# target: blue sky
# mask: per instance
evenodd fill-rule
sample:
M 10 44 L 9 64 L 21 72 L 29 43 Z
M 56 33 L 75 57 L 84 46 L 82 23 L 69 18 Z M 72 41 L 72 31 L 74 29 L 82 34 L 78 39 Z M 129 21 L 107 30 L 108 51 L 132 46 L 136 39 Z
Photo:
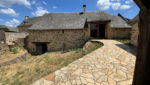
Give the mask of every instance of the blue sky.
M 16 26 L 21 23 L 24 19 L 24 16 L 34 17 L 37 16 L 41 16 L 46 13 L 63 12 L 79 12 L 83 11 L 82 5 L 85 4 L 87 5 L 86 11 L 104 11 L 111 14 L 116 15 L 119 13 L 123 15 L 123 16 L 131 19 L 137 15 L 139 11 L 139 9 L 133 1 L 134 0 L 0 0 L 0 25 Z

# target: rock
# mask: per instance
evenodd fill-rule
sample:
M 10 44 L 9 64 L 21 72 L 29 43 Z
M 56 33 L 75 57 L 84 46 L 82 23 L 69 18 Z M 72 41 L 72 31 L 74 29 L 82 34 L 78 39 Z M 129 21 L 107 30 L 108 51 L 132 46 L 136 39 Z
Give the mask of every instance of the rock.
M 132 85 L 132 79 L 124 81 L 122 81 L 117 84 L 118 85 Z
M 46 80 L 44 80 L 44 85 L 52 85 L 54 82 Z
M 111 78 L 108 77 L 108 79 L 109 85 L 116 85 L 116 81 Z
M 52 73 L 46 76 L 45 77 L 46 80 L 53 81 L 55 80 L 55 73 Z
M 83 47 L 83 51 L 86 51 L 92 44 L 93 46 L 92 42 L 87 42 Z

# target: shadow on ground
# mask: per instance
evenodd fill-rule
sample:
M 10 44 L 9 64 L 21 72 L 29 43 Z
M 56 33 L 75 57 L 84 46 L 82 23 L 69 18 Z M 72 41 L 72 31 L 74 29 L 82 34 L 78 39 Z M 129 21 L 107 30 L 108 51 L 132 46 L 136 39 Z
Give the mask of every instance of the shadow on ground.
M 117 46 L 130 53 L 134 55 L 135 57 L 136 55 L 137 48 L 134 46 L 130 44 L 116 44 Z

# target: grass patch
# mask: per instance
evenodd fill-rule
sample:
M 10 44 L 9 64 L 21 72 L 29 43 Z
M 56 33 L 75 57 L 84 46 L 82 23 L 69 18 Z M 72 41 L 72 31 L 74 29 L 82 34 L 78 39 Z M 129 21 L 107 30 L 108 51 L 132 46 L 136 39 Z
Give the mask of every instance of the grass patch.
M 15 64 L 9 66 L 5 66 L 0 68 L 0 78 L 1 76 L 0 84 L 6 84 L 6 79 L 10 80 L 7 83 L 7 85 L 29 85 L 39 79 L 61 68 L 68 65 L 74 61 L 78 59 L 83 57 L 85 55 L 90 53 L 98 48 L 102 47 L 103 45 L 103 44 L 98 42 L 92 41 L 92 42 L 86 49 L 86 51 L 85 51 L 81 48 L 74 49 L 70 49 L 69 51 L 64 53 L 60 51 L 54 52 L 49 52 L 39 56 L 32 56 L 28 59 L 25 61 Z M 30 60 L 34 59 L 35 60 L 28 64 L 25 64 L 25 63 L 30 61 Z
M 12 51 L 15 55 L 16 54 L 18 53 L 18 49 L 17 48 L 13 48 Z
M 22 71 L 18 71 L 13 77 L 15 78 L 25 73 Z
M 116 40 L 124 44 L 130 44 L 131 40 Z

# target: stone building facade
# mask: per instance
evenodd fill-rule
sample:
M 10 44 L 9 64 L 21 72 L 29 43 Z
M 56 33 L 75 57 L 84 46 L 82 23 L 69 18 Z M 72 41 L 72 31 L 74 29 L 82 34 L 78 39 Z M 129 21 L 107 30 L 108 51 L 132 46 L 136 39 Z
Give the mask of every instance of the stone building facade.
M 99 11 L 96 12 L 92 12 L 66 13 L 51 13 L 43 15 L 43 16 L 31 18 L 25 18 L 25 19 L 18 27 L 20 32 L 28 32 L 29 34 L 25 41 L 26 48 L 28 49 L 30 53 L 37 54 L 41 54 L 47 51 L 65 50 L 82 47 L 85 43 L 87 41 L 92 38 L 107 39 L 129 39 L 130 37 L 131 26 L 122 18 L 123 17 L 111 15 L 107 13 Z
M 29 31 L 29 35 L 27 39 L 27 48 L 28 48 L 30 53 L 37 54 L 41 54 L 42 50 L 45 49 L 48 51 L 51 51 L 64 50 L 76 48 L 80 48 L 88 41 L 90 36 L 89 35 L 89 29 L 83 29 L 67 30 L 69 29 L 65 30 L 66 29 L 62 30 L 42 30 L 38 31 L 40 30 L 35 30 Z M 40 45 L 44 45 L 45 43 L 47 48 L 41 47 L 40 49 Z
M 135 45 L 136 47 L 138 44 L 138 39 L 139 31 L 138 26 L 138 22 L 134 23 L 132 26 L 132 28 L 131 35 L 132 33 L 131 38 L 131 44 Z
M 131 28 L 113 28 L 115 29 L 110 29 L 108 36 L 109 36 L 109 39 L 130 39 L 131 35 L 130 31 L 131 33 Z
M 17 33 L 19 32 L 5 32 L 5 36 L 6 42 L 7 44 L 12 46 L 15 45 L 20 46 L 24 46 L 24 40 L 28 35 L 28 33 L 21 32 Z
M 130 39 L 131 37 L 131 28 L 111 28 L 110 23 L 111 22 L 106 22 L 102 24 L 106 25 L 105 26 L 104 30 L 105 28 L 104 34 L 104 38 L 107 39 Z M 89 23 L 89 28 L 92 29 L 97 29 L 98 30 L 96 34 L 97 34 L 97 36 L 93 38 L 95 38 L 104 39 L 100 37 L 101 35 L 101 31 L 100 33 L 101 29 L 101 27 L 91 26 L 91 23 Z M 93 30 L 90 30 L 90 34 L 92 31 Z M 90 37 L 92 37 L 91 34 Z M 98 23 L 97 25 L 99 25 Z M 99 27 L 100 29 L 98 29 Z
M 139 24 L 138 25 L 139 21 L 138 15 L 132 20 L 132 25 L 131 38 L 131 44 L 135 46 L 138 46 L 138 42 L 139 28 L 138 26 Z

